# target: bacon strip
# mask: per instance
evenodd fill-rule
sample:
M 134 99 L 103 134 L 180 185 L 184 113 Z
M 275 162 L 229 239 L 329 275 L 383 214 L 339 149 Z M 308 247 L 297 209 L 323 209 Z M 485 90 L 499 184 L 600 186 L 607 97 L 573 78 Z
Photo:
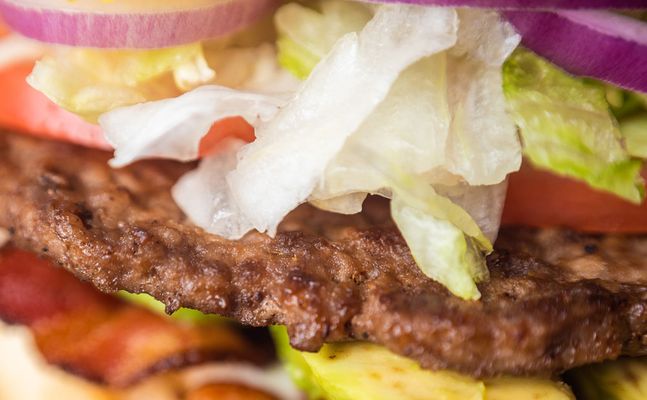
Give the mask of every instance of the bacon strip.
M 39 349 L 48 362 L 91 380 L 115 387 L 123 387 L 133 384 L 154 373 L 214 360 L 233 360 L 260 363 L 265 361 L 264 351 L 254 351 L 254 346 L 237 334 L 233 328 L 223 324 L 196 325 L 182 324 L 99 292 L 91 286 L 79 281 L 67 272 L 32 254 L 11 248 L 0 249 L 0 319 L 10 323 L 25 325 L 32 331 Z

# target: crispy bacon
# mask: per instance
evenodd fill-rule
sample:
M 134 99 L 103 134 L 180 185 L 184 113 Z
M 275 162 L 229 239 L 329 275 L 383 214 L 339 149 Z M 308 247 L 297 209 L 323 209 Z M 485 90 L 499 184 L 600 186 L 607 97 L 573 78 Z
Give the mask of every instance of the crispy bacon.
M 154 373 L 213 360 L 234 360 L 261 363 L 265 360 L 264 352 L 254 350 L 254 345 L 245 340 L 231 327 L 224 324 L 182 324 L 100 292 L 89 285 L 79 281 L 67 272 L 32 254 L 11 248 L 0 249 L 0 319 L 10 323 L 25 325 L 33 332 L 38 347 L 47 361 L 66 370 L 94 381 L 116 387 L 123 387 L 133 384 Z

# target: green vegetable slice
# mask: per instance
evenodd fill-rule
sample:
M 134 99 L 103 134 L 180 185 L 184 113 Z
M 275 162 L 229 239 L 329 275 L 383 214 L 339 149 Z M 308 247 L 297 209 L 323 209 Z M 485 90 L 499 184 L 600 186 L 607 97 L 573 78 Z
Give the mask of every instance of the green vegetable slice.
M 339 38 L 348 33 L 360 31 L 372 17 L 370 10 L 363 4 L 352 2 L 334 0 L 317 2 L 319 10 L 312 9 L 296 3 L 290 3 L 280 8 L 275 15 L 275 23 L 279 36 L 277 43 L 279 54 L 279 63 L 298 78 L 303 79 L 307 78 L 316 65 L 328 54 Z
M 481 382 L 454 372 L 444 371 L 435 372 L 424 370 L 414 361 L 394 354 L 382 347 L 366 343 L 328 344 L 317 353 L 298 352 L 289 346 L 284 327 L 275 327 L 272 332 L 276 340 L 279 354 L 297 384 L 309 394 L 311 399 L 342 400 L 427 400 L 431 398 L 438 400 L 484 400 L 485 385 Z
M 634 116 L 624 119 L 620 123 L 620 128 L 625 140 L 626 147 L 630 155 L 641 158 L 647 158 L 647 112 L 639 115 Z
M 504 65 L 504 88 L 510 112 L 519 128 L 524 145 L 524 153 L 535 166 L 584 181 L 594 188 L 613 193 L 633 203 L 640 203 L 645 197 L 644 183 L 639 175 L 643 162 L 631 158 L 630 154 L 623 146 L 621 133 L 617 122 L 611 114 L 605 95 L 605 89 L 597 84 L 592 84 L 568 75 L 548 62 L 526 50 L 517 50 Z
M 148 294 L 136 294 L 123 291 L 119 291 L 117 296 L 129 302 L 140 306 L 161 315 L 168 316 L 165 310 L 166 308 L 164 304 Z M 185 308 L 181 308 L 169 316 L 178 320 L 194 323 L 219 323 L 228 321 L 227 318 L 212 314 L 205 314 L 197 310 Z
M 96 122 L 99 115 L 116 108 L 159 99 L 177 96 L 182 92 L 208 81 L 215 76 L 215 72 L 207 66 L 201 43 L 196 43 L 167 49 L 139 50 L 106 50 L 79 48 L 58 48 L 55 54 L 46 57 L 37 63 L 32 73 L 28 78 L 28 83 L 63 108 L 79 115 L 91 122 Z
M 587 400 L 642 400 L 647 399 L 647 358 L 624 359 L 595 365 L 587 366 L 568 372 L 568 378 L 578 395 L 578 399 Z
M 518 378 L 504 377 L 486 382 L 486 400 L 576 400 L 570 388 L 566 384 L 546 379 L 530 378 Z
M 541 378 L 523 378 L 503 377 L 484 382 L 451 371 L 431 371 L 422 369 L 415 361 L 395 354 L 380 346 L 367 343 L 342 343 L 325 345 L 318 353 L 300 352 L 290 347 L 286 329 L 278 326 L 271 329 L 277 348 L 278 354 L 296 384 L 309 395 L 309 399 L 326 400 L 429 400 L 574 400 L 573 394 L 565 384 Z

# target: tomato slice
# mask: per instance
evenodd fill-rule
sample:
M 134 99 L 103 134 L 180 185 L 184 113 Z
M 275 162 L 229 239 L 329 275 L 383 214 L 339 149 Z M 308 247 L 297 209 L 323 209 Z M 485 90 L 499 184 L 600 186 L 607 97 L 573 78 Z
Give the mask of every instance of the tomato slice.
M 33 68 L 33 62 L 24 62 L 5 68 L 0 73 L 0 126 L 41 137 L 68 142 L 94 148 L 108 150 L 112 149 L 104 138 L 99 126 L 87 122 L 78 116 L 63 109 L 55 104 L 44 95 L 27 84 L 26 79 Z M 200 155 L 207 155 L 215 151 L 225 137 L 236 137 L 249 142 L 254 140 L 254 128 L 241 117 L 233 117 L 217 121 L 202 141 L 200 147 Z
M 613 195 L 597 191 L 583 183 L 533 168 L 528 162 L 524 162 L 521 171 L 510 176 L 508 193 L 503 214 L 503 224 L 512 225 L 512 224 L 539 227 L 565 227 L 588 232 L 608 232 L 641 233 L 647 232 L 647 203 L 635 205 Z
M 11 32 L 2 19 L 0 17 L 0 38 L 7 35 L 11 33 Z
M 41 93 L 29 86 L 25 80 L 33 68 L 33 62 L 30 61 L 12 65 L 0 71 L 0 122 L 1 126 L 37 136 L 65 141 L 101 149 L 110 149 L 109 145 L 105 140 L 99 127 L 89 123 L 77 116 L 60 108 Z

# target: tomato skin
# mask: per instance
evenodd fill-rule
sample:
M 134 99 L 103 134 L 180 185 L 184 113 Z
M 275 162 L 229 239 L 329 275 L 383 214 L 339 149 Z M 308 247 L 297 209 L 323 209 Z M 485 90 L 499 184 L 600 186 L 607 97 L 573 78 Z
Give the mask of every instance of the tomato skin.
M 59 107 L 41 93 L 37 91 L 27 84 L 26 78 L 34 67 L 32 61 L 12 65 L 0 71 L 0 126 L 41 137 L 65 141 L 99 149 L 111 149 L 110 145 L 104 139 L 100 128 Z
M 9 29 L 1 18 L 0 19 L 0 38 L 6 36 L 11 33 Z
M 647 203 L 635 205 L 613 195 L 595 190 L 583 183 L 534 168 L 525 160 L 520 172 L 511 174 L 509 178 L 509 187 L 503 214 L 502 225 L 523 225 L 537 227 L 565 227 L 587 232 L 647 233 Z

